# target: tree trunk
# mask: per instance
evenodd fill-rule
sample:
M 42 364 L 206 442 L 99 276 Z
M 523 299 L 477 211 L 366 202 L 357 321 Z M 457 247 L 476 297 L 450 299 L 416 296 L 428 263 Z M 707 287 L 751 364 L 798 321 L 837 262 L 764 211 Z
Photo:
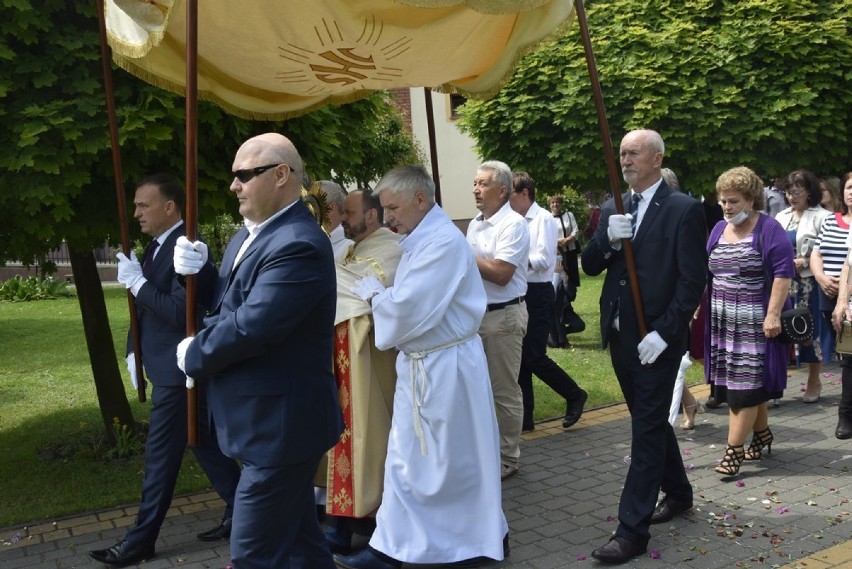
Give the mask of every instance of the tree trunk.
M 98 399 L 106 434 L 111 443 L 115 443 L 115 434 L 112 422 L 117 418 L 120 425 L 126 425 L 131 429 L 135 429 L 134 418 L 124 388 L 119 370 L 102 287 L 93 252 L 89 250 L 79 252 L 69 245 L 69 252 L 77 295 L 81 311 L 85 336 Z

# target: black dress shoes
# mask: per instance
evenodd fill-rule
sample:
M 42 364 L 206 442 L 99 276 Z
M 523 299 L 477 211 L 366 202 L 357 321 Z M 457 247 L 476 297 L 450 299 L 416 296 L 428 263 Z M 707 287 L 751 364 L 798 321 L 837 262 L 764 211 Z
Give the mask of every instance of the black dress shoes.
M 121 567 L 138 563 L 145 560 L 151 559 L 155 554 L 155 549 L 153 545 L 133 544 L 125 540 L 123 540 L 115 545 L 107 549 L 89 551 L 88 553 L 91 558 L 97 561 L 110 565 Z
M 580 396 L 566 404 L 566 413 L 562 425 L 566 429 L 578 422 L 582 415 L 584 406 L 588 398 L 588 393 L 582 390 Z
M 646 545 L 636 543 L 619 536 L 615 536 L 605 545 L 593 551 L 591 555 L 600 562 L 611 564 L 622 564 L 634 557 L 643 554 L 647 551 Z
M 692 500 L 679 500 L 665 496 L 656 507 L 650 519 L 650 524 L 656 524 L 668 522 L 678 514 L 690 510 L 693 506 Z
M 197 538 L 202 541 L 209 542 L 229 540 L 232 527 L 232 518 L 224 518 L 219 526 L 201 533 L 197 534 Z
M 852 438 L 852 418 L 841 415 L 840 414 L 839 418 L 835 433 L 835 438 L 843 440 Z
M 336 554 L 333 555 L 334 561 L 339 568 L 346 569 L 400 569 L 403 563 L 385 555 L 370 547 L 360 551 L 360 552 L 347 556 Z

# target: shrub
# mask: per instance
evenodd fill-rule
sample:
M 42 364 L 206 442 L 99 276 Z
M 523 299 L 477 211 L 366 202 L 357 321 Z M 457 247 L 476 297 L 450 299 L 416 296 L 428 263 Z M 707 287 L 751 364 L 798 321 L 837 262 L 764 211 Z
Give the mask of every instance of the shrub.
M 41 280 L 35 277 L 22 278 L 19 274 L 0 284 L 0 301 L 19 302 L 54 299 L 62 297 L 69 297 L 74 296 L 73 291 L 69 289 L 67 283 L 49 277 Z

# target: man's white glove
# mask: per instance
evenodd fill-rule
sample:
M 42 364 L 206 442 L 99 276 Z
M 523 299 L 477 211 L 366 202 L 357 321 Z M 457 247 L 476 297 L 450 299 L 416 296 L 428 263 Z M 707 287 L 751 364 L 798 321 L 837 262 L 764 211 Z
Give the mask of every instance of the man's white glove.
M 130 259 L 121 252 L 116 255 L 118 262 L 117 281 L 129 289 L 135 297 L 144 283 L 147 282 L 142 273 L 142 268 L 136 257 L 134 252 L 131 251 Z
M 127 355 L 126 359 L 126 363 L 132 385 L 134 389 L 138 389 L 138 382 L 135 358 L 135 354 L 136 353 L 132 352 Z
M 646 335 L 638 345 L 638 353 L 641 365 L 653 364 L 663 352 L 667 348 L 667 344 L 655 330 Z
M 197 274 L 205 264 L 208 258 L 208 246 L 204 243 L 200 241 L 191 242 L 184 236 L 179 236 L 176 242 L 174 250 L 174 268 L 176 273 L 183 275 L 188 275 Z
M 611 244 L 620 243 L 620 239 L 628 239 L 632 238 L 632 215 L 628 213 L 624 214 L 617 214 L 611 215 L 608 219 L 607 235 Z
M 369 302 L 372 297 L 384 291 L 385 287 L 373 274 L 355 282 L 353 286 L 349 290 L 365 301 Z
M 185 358 L 187 349 L 195 338 L 191 336 L 184 339 L 177 345 L 176 353 L 177 361 L 177 365 L 181 371 L 185 372 Z

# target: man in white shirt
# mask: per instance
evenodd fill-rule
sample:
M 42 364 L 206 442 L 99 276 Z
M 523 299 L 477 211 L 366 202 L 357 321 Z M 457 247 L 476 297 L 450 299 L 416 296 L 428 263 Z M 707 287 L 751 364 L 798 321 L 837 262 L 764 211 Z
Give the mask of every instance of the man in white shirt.
M 515 172 L 513 178 L 513 191 L 509 199 L 512 209 L 524 217 L 529 226 L 530 240 L 527 280 L 526 304 L 529 317 L 527 332 L 523 340 L 521 364 L 518 380 L 523 396 L 523 430 L 533 430 L 534 396 L 532 378 L 533 373 L 566 400 L 566 412 L 563 421 L 563 428 L 569 428 L 580 419 L 588 394 L 578 386 L 572 378 L 547 355 L 547 339 L 552 323 L 555 294 L 551 278 L 556 265 L 556 252 L 554 246 L 558 233 L 557 221 L 552 214 L 535 204 L 535 181 L 525 172 Z
M 527 329 L 528 316 L 525 302 L 529 245 L 529 232 L 526 221 L 509 206 L 509 195 L 512 190 L 512 172 L 507 164 L 497 161 L 488 161 L 479 166 L 474 182 L 473 191 L 477 208 L 482 212 L 470 222 L 467 232 L 467 240 L 471 248 L 485 288 L 488 307 L 479 329 L 485 348 L 500 433 L 501 463 L 501 479 L 518 473 L 520 452 L 519 445 L 523 419 L 523 396 L 517 380 L 521 364 L 522 342 Z

